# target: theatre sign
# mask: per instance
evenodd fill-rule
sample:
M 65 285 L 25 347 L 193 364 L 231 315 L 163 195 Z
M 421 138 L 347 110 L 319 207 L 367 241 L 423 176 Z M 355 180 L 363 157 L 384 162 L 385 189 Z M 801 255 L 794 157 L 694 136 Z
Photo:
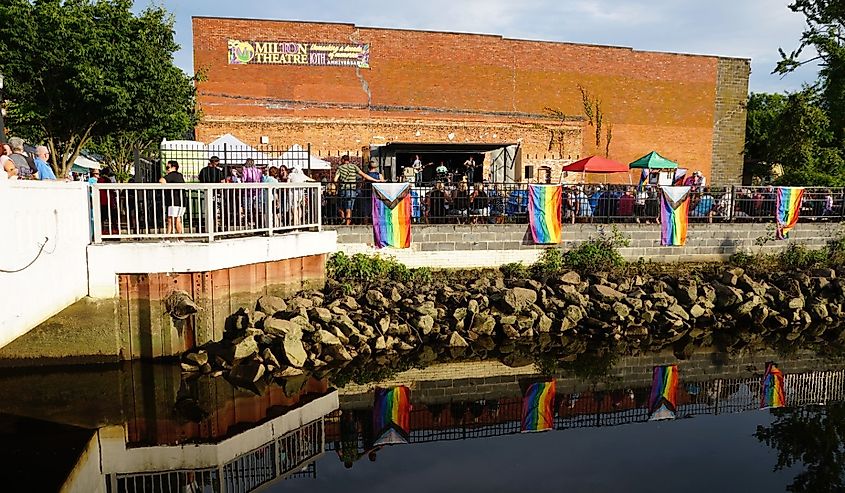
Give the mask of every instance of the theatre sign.
M 330 66 L 369 68 L 369 44 L 348 44 L 305 42 L 247 41 L 229 39 L 228 44 L 228 64 L 263 64 L 286 65 Z

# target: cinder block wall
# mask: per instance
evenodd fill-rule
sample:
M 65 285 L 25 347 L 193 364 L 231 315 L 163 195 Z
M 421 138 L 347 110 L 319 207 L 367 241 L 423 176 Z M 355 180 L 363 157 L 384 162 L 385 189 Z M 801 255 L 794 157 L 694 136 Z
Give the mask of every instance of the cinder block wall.
M 412 227 L 412 244 L 410 249 L 399 250 L 391 249 L 377 250 L 373 248 L 372 228 L 368 226 L 328 226 L 338 232 L 337 250 L 347 253 L 380 253 L 393 256 L 410 267 L 460 268 L 465 267 L 494 267 L 511 262 L 533 263 L 547 246 L 534 245 L 527 224 L 504 225 L 416 225 Z M 761 245 L 761 240 L 773 236 L 773 223 L 692 223 L 689 227 L 687 243 L 682 247 L 660 247 L 660 225 L 632 224 L 617 224 L 616 228 L 631 241 L 629 246 L 619 250 L 629 260 L 643 259 L 666 262 L 723 260 L 739 251 L 771 253 L 782 250 L 793 241 L 811 248 L 821 248 L 841 231 L 838 223 L 823 222 L 801 223 L 793 230 L 789 241 L 768 241 Z M 613 225 L 577 224 L 563 226 L 563 242 L 558 248 L 571 249 L 590 239 L 612 231 Z

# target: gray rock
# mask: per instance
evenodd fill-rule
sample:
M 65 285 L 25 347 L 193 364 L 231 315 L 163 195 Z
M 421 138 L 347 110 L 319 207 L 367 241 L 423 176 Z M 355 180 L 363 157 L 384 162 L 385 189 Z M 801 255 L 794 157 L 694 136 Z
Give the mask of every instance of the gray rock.
M 386 308 L 390 307 L 390 302 L 380 291 L 373 289 L 367 291 L 365 295 L 368 304 L 372 307 L 377 309 Z
M 432 316 L 426 315 L 422 315 L 414 320 L 413 325 L 416 329 L 420 331 L 424 335 L 428 335 L 432 332 L 434 325 L 434 320 Z
M 621 300 L 625 298 L 624 294 L 610 287 L 599 284 L 595 284 L 591 286 L 590 291 L 591 295 L 596 296 L 600 300 L 608 303 Z
M 585 313 L 581 307 L 574 305 L 570 305 L 566 307 L 564 313 L 564 317 L 569 320 L 574 324 L 572 325 L 577 325 L 584 317 Z
M 479 335 L 486 336 L 492 336 L 495 331 L 496 321 L 490 314 L 482 312 L 475 315 L 470 330 Z
M 338 345 L 342 345 L 340 339 L 334 334 L 326 330 L 321 330 L 316 333 L 317 338 L 322 345 L 329 346 Z
M 391 290 L 390 296 L 390 300 L 395 303 L 401 301 L 402 297 L 401 293 L 397 287 L 393 287 Z
M 166 312 L 175 319 L 183 320 L 198 312 L 198 308 L 191 297 L 186 291 L 180 290 L 174 290 L 164 300 Z
M 207 352 L 204 350 L 199 350 L 198 352 L 192 353 L 187 354 L 185 358 L 195 366 L 201 366 L 207 363 L 209 359 Z
M 433 301 L 426 301 L 421 304 L 413 308 L 416 312 L 422 315 L 428 315 L 436 319 L 438 318 L 438 314 L 437 310 Z
M 255 355 L 258 351 L 258 346 L 254 337 L 250 336 L 238 338 L 232 341 L 234 352 L 233 357 L 235 361 Z
M 696 304 L 691 307 L 689 313 L 692 318 L 696 318 L 696 319 L 703 316 L 706 312 L 704 308 L 697 304 Z
M 448 346 L 453 348 L 466 347 L 469 345 L 465 339 L 461 335 L 456 332 L 453 332 L 450 337 L 448 342 Z
M 618 318 L 623 319 L 630 315 L 630 310 L 628 306 L 618 301 L 613 303 L 612 308 L 614 312 Z
M 262 358 L 266 364 L 270 364 L 278 368 L 281 367 L 280 363 L 276 357 L 269 348 L 265 348 L 261 353 Z
M 311 315 L 314 319 L 319 320 L 325 323 L 329 323 L 332 319 L 332 311 L 326 308 L 320 307 L 316 307 L 311 310 Z M 346 312 L 342 314 L 346 317 Z
M 256 361 L 250 361 L 237 364 L 229 371 L 228 380 L 237 385 L 248 385 L 258 381 L 265 374 L 265 366 Z
M 625 298 L 625 303 L 629 306 L 635 310 L 641 310 L 643 307 L 643 303 L 642 299 L 631 297 L 630 296 Z
M 279 312 L 286 311 L 288 307 L 286 302 L 281 298 L 276 296 L 266 295 L 259 298 L 256 304 L 256 309 L 272 316 Z
M 715 284 L 714 286 L 716 297 L 715 303 L 718 308 L 727 308 L 732 307 L 741 303 L 743 299 L 742 292 L 733 287 L 722 284 Z
M 788 308 L 795 310 L 799 309 L 804 308 L 805 304 L 805 299 L 802 295 L 797 297 L 793 297 L 788 300 Z
M 811 306 L 811 312 L 815 319 L 823 319 L 829 316 L 828 308 L 822 304 L 815 304 Z
M 553 320 L 543 313 L 537 321 L 536 327 L 538 332 L 542 333 L 546 333 L 550 332 L 553 324 Z
M 283 337 L 289 333 L 293 332 L 301 337 L 303 330 L 302 326 L 295 322 L 270 317 L 265 320 L 263 329 L 265 333 L 272 336 Z
M 513 313 L 518 313 L 524 309 L 534 304 L 537 300 L 537 293 L 531 289 L 517 287 L 505 290 L 504 299 L 504 305 Z
M 502 328 L 502 332 L 505 337 L 509 339 L 513 339 L 518 338 L 520 334 L 519 333 L 512 325 L 503 325 Z
M 378 351 L 381 351 L 386 349 L 387 347 L 386 342 L 384 336 L 380 336 L 376 338 L 374 345 L 374 349 Z

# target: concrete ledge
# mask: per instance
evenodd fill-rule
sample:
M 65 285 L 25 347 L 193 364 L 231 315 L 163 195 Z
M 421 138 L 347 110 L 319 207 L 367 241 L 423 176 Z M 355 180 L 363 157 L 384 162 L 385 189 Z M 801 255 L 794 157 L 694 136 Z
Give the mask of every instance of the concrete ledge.
M 330 253 L 335 252 L 338 234 L 334 231 L 291 233 L 275 236 L 242 238 L 216 241 L 209 243 L 107 243 L 87 246 L 88 268 L 88 295 L 93 298 L 113 298 L 119 294 L 117 278 L 119 274 L 177 273 L 204 272 L 252 264 Z

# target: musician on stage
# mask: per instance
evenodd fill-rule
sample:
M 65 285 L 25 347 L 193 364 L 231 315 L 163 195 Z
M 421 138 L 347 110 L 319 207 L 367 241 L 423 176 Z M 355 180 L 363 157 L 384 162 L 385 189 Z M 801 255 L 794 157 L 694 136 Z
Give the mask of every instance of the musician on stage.
M 477 165 L 472 154 L 464 163 L 464 167 L 466 168 L 466 174 L 467 180 L 470 184 L 475 182 L 474 178 L 475 170 Z

